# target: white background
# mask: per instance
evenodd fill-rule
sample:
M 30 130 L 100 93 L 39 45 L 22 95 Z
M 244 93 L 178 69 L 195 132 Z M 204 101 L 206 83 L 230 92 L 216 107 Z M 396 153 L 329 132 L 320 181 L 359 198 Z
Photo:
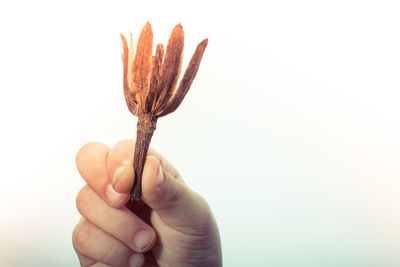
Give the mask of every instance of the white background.
M 121 139 L 135 138 L 137 120 L 128 112 L 123 95 L 120 33 L 132 32 L 136 42 L 139 32 L 148 19 L 152 24 L 156 43 L 166 43 L 174 25 L 181 21 L 185 31 L 185 67 L 198 42 L 207 37 L 209 41 L 199 72 L 187 97 L 176 112 L 159 120 L 152 145 L 177 167 L 189 185 L 209 201 L 219 224 L 225 266 L 322 267 L 391 267 L 400 266 L 400 151 L 400 36 L 400 9 L 397 1 L 28 1 L 3 1 L 0 5 L 0 112 L 1 119 L 0 266 L 79 266 L 71 244 L 71 233 L 80 216 L 75 207 L 75 195 L 84 184 L 75 167 L 75 153 L 87 141 L 99 141 L 111 146 Z

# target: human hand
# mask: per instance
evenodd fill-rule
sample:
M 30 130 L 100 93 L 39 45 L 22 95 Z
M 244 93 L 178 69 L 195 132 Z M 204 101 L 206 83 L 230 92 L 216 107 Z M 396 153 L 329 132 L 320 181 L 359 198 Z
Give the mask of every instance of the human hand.
M 87 183 L 80 191 L 76 200 L 77 207 L 83 218 L 75 227 L 72 238 L 74 247 L 78 256 L 81 266 L 101 267 L 106 266 L 222 266 L 222 260 L 220 239 L 216 223 L 208 204 L 201 196 L 189 189 L 176 169 L 156 151 L 149 149 L 142 177 L 142 200 L 133 202 L 129 201 L 129 193 L 134 181 L 133 160 L 134 140 L 126 140 L 118 143 L 111 149 L 101 143 L 93 142 L 84 145 L 77 154 L 76 161 L 79 172 Z

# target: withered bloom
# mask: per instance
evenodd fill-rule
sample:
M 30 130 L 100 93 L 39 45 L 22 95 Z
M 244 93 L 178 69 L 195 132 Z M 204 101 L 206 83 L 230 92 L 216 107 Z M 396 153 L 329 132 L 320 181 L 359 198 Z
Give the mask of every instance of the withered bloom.
M 183 55 L 184 41 L 183 27 L 179 24 L 174 27 L 167 45 L 165 56 L 164 55 L 164 49 L 162 44 L 157 44 L 155 55 L 152 55 L 153 45 L 153 35 L 151 26 L 148 21 L 140 33 L 135 55 L 131 36 L 129 48 L 125 36 L 121 34 L 123 49 L 122 59 L 123 63 L 123 84 L 125 99 L 131 113 L 138 117 L 136 142 L 134 156 L 134 163 L 135 178 L 133 187 L 131 191 L 131 200 L 139 200 L 141 196 L 141 182 L 143 169 L 147 153 L 152 136 L 156 126 L 157 119 L 170 113 L 176 110 L 186 95 L 194 79 L 204 52 L 207 45 L 208 39 L 203 40 L 197 47 L 178 87 L 176 88 L 181 69 Z

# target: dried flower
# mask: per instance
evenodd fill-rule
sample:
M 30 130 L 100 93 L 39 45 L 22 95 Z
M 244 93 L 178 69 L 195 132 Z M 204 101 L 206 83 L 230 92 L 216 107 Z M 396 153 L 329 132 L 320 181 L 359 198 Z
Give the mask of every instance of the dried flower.
M 165 56 L 162 44 L 158 44 L 156 48 L 155 56 L 152 56 L 153 44 L 153 35 L 151 26 L 148 21 L 142 30 L 139 37 L 135 57 L 133 45 L 132 36 L 131 36 L 129 48 L 125 36 L 121 34 L 123 49 L 122 59 L 123 63 L 123 85 L 125 98 L 128 107 L 131 113 L 138 117 L 136 142 L 134 156 L 135 181 L 131 193 L 131 200 L 139 200 L 141 196 L 141 181 L 144 164 L 151 139 L 156 126 L 157 119 L 170 113 L 176 110 L 186 95 L 195 77 L 208 41 L 208 39 L 203 40 L 197 47 L 178 87 L 176 88 L 181 69 L 183 55 L 184 41 L 183 27 L 179 24 L 174 27 L 167 45 Z

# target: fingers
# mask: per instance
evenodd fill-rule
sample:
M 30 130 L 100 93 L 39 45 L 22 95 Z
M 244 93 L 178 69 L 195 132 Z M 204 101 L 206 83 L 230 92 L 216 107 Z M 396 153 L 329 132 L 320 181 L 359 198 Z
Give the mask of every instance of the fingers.
M 135 253 L 128 247 L 117 239 L 116 239 L 82 217 L 82 219 L 75 228 L 73 234 L 73 244 L 79 258 L 81 265 L 85 267 L 88 266 L 129 266 L 131 259 L 141 260 L 141 265 L 144 261 L 144 256 L 140 254 Z
M 144 252 L 150 249 L 155 244 L 156 235 L 153 229 L 147 224 L 133 213 L 126 208 L 117 209 L 110 206 L 93 191 L 90 187 L 86 185 L 82 188 L 77 197 L 77 207 L 82 216 L 95 225 L 115 238 L 123 242 L 128 247 L 137 252 Z
M 114 188 L 118 192 L 125 193 L 129 193 L 132 187 L 134 179 L 133 161 L 135 141 L 133 140 L 124 140 L 119 142 L 109 151 L 107 159 L 107 163 L 108 175 Z M 174 177 L 181 180 L 180 176 L 176 169 L 165 159 L 157 152 L 150 148 L 147 154 L 154 156 L 159 160 L 165 171 L 169 173 Z
M 120 207 L 124 205 L 129 199 L 129 195 L 116 192 L 113 188 L 107 171 L 107 159 L 110 149 L 103 144 L 96 142 L 90 142 L 83 146 L 78 153 L 76 157 L 76 163 L 79 171 L 81 175 L 90 187 L 101 197 L 111 205 L 115 207 Z
M 146 162 L 143 173 L 143 200 L 149 207 L 153 209 L 160 218 L 167 224 L 173 227 L 173 228 L 183 230 L 188 229 L 192 230 L 194 225 L 200 226 L 203 224 L 209 223 L 211 213 L 205 200 L 188 188 L 184 183 L 179 180 L 174 178 L 172 175 L 165 171 L 157 158 L 149 155 Z

